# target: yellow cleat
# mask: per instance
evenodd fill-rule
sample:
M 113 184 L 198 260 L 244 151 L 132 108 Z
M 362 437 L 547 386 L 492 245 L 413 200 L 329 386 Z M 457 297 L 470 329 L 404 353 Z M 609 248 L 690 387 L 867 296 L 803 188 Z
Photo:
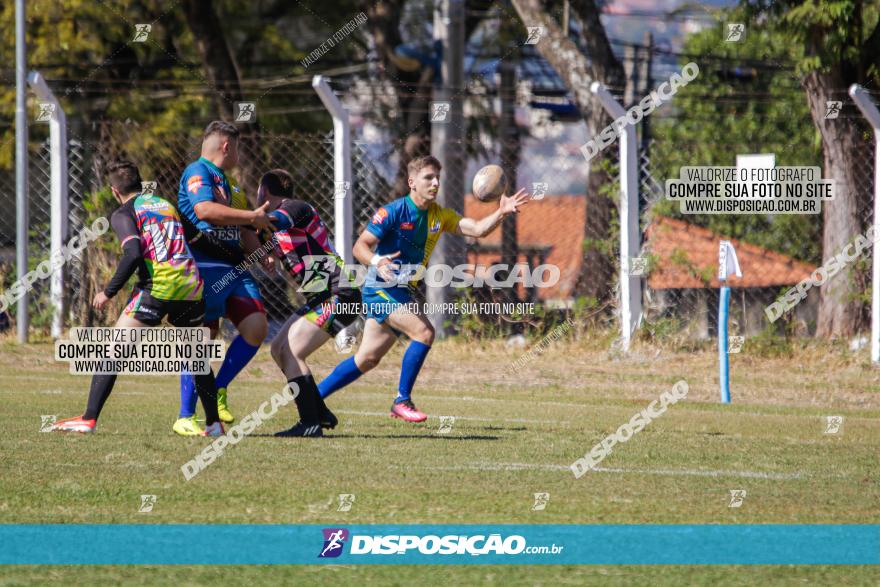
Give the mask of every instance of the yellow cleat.
M 184 436 L 199 436 L 204 434 L 204 430 L 199 425 L 196 419 L 195 415 L 190 417 L 180 418 L 173 424 L 173 431 L 179 435 Z
M 227 389 L 225 388 L 219 388 L 217 392 L 217 401 L 219 417 L 221 422 L 229 424 L 234 422 L 235 418 L 228 409 L 227 396 Z

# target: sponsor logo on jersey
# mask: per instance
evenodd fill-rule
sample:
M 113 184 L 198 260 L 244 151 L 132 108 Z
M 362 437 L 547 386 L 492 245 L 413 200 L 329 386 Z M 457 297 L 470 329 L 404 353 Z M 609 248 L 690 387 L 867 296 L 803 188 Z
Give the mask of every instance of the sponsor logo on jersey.
M 413 230 L 414 226 L 412 222 L 404 222 L 400 224 L 400 229 L 403 230 Z
M 201 186 L 202 188 L 202 177 L 198 175 L 189 178 L 187 182 L 187 191 L 194 193 L 196 193 Z
M 228 205 L 229 199 L 223 187 L 218 185 L 213 187 L 212 190 L 214 197 L 215 201 L 224 204 Z
M 384 220 L 388 215 L 387 210 L 383 208 L 379 208 L 379 209 L 373 216 L 371 221 L 375 224 L 382 224 Z

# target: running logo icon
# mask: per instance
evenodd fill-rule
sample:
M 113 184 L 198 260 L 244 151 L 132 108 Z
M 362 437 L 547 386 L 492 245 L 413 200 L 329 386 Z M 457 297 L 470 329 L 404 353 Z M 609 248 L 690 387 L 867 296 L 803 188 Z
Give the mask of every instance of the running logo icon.
M 142 195 L 149 196 L 154 195 L 157 188 L 157 181 L 142 181 L 141 184 L 142 189 L 141 191 Z
M 301 286 L 297 292 L 312 293 L 320 293 L 327 289 L 333 261 L 332 257 L 328 255 L 303 255 L 303 263 L 307 268 L 303 277 Z
M 738 489 L 730 490 L 730 500 L 728 506 L 730 508 L 737 508 L 741 507 L 745 498 L 747 494 L 747 490 Z
M 544 198 L 549 187 L 548 183 L 544 182 L 533 182 L 533 193 L 531 199 L 534 200 L 540 200 Z
M 135 24 L 135 33 L 132 42 L 141 43 L 146 42 L 148 38 L 151 31 L 151 24 Z
M 48 122 L 53 119 L 55 111 L 55 104 L 50 102 L 38 102 L 39 110 L 35 118 L 35 122 Z
M 41 421 L 40 432 L 52 432 L 52 426 L 57 420 L 57 415 L 40 415 Z
M 343 512 L 347 512 L 351 510 L 356 498 L 355 494 L 339 494 L 338 497 L 339 505 L 336 511 Z
M 843 416 L 826 416 L 826 426 L 823 434 L 838 434 L 841 430 L 843 424 L 844 418 Z
M 826 101 L 826 111 L 824 115 L 824 119 L 838 119 L 843 104 L 842 101 Z
M 153 511 L 153 508 L 157 501 L 157 496 L 144 494 L 140 496 L 141 498 L 141 504 L 138 510 L 139 513 L 149 513 Z
M 538 43 L 541 38 L 543 34 L 543 27 L 539 26 L 531 26 L 527 28 L 528 37 L 525 42 L 526 45 L 534 45 Z
M 531 511 L 541 511 L 545 510 L 548 503 L 550 499 L 550 494 L 546 492 L 540 492 L 538 493 L 534 493 L 534 498 L 535 500 L 533 506 L 531 507 Z
M 237 122 L 251 123 L 256 122 L 256 114 L 255 103 L 247 102 L 236 102 L 235 104 L 237 112 L 235 120 Z
M 338 557 L 342 554 L 344 545 L 349 536 L 349 530 L 341 528 L 326 528 L 322 530 L 324 538 L 323 547 L 318 558 L 334 558 Z
M 431 102 L 431 115 L 430 122 L 449 122 L 450 104 L 449 102 Z
M 737 42 L 741 41 L 745 33 L 745 25 L 741 23 L 727 23 L 727 33 L 725 41 L 728 42 Z

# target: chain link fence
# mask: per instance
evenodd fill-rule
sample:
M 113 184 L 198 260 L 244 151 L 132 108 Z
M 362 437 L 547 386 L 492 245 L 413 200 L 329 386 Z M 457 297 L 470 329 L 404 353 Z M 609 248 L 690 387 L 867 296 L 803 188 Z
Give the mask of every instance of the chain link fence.
M 163 136 L 150 135 L 152 143 L 143 145 L 138 125 L 116 121 L 97 122 L 92 129 L 97 142 L 70 140 L 68 156 L 69 178 L 69 236 L 74 236 L 99 216 L 108 216 L 116 206 L 105 186 L 104 170 L 109 162 L 119 158 L 130 158 L 139 166 L 143 179 L 157 182 L 157 194 L 176 203 L 179 179 L 186 165 L 199 157 L 200 138 L 173 132 Z M 260 143 L 261 152 L 255 153 L 242 146 L 240 157 L 242 162 L 257 158 L 271 168 L 286 168 L 296 178 L 295 195 L 313 204 L 332 232 L 334 221 L 334 170 L 332 133 L 292 133 L 284 136 L 268 134 Z M 111 276 L 118 250 L 111 234 L 65 265 L 65 318 L 68 325 L 90 326 L 104 323 L 105 317 L 96 315 L 89 302 Z M 33 268 L 50 256 L 50 173 L 49 146 L 47 141 L 32 146 L 30 160 L 29 209 L 29 267 Z M 366 155 L 364 143 L 354 143 L 352 150 L 352 189 L 354 216 L 353 233 L 358 234 L 375 209 L 389 198 L 390 185 Z M 250 269 L 260 285 L 273 333 L 289 316 L 302 299 L 297 293 L 298 286 L 291 277 L 282 271 L 270 276 L 257 263 Z M 13 212 L 0 218 L 0 278 L 4 292 L 15 280 L 15 172 L 1 171 L 0 176 L 0 203 Z M 36 332 L 48 332 L 52 314 L 48 279 L 36 281 L 29 299 L 31 327 Z M 106 314 L 114 316 L 124 305 L 124 297 L 120 294 Z M 15 312 L 14 304 L 0 323 L 0 327 L 8 328 Z
M 746 215 L 714 216 L 702 214 L 682 214 L 665 199 L 665 180 L 678 178 L 678 170 L 654 164 L 644 149 L 640 152 L 640 195 L 643 201 L 641 224 L 643 231 L 642 257 L 645 261 L 642 334 L 648 337 L 675 335 L 688 339 L 703 339 L 717 336 L 717 329 L 720 282 L 717 277 L 719 240 L 729 240 L 735 245 L 743 278 L 730 277 L 726 284 L 731 288 L 729 336 L 753 337 L 764 334 L 812 336 L 816 333 L 820 303 L 819 287 L 810 288 L 806 298 L 772 325 L 764 311 L 785 292 L 810 276 L 829 256 L 822 248 L 823 215 Z M 870 290 L 872 253 L 870 247 L 854 262 L 842 270 L 858 295 L 860 329 L 865 332 L 870 326 Z M 874 140 L 866 137 L 864 146 L 850 163 L 862 190 L 873 192 Z M 854 234 L 861 233 L 873 222 L 873 198 L 858 205 L 859 226 L 852 227 Z M 711 164 L 702 162 L 694 155 L 694 165 Z
M 559 269 L 559 281 L 547 288 L 515 288 L 510 293 L 487 287 L 466 291 L 475 300 L 536 302 L 538 317 L 495 317 L 489 336 L 522 332 L 523 323 L 545 330 L 560 320 L 541 321 L 556 312 L 559 316 L 576 312 L 584 328 L 615 329 L 617 323 L 619 166 L 616 145 L 604 150 L 603 168 L 591 172 L 604 174 L 598 193 L 588 194 L 588 166 L 578 148 L 587 139 L 583 123 L 561 122 L 532 114 L 520 121 L 515 144 L 505 144 L 490 132 L 468 132 L 465 188 L 482 165 L 502 162 L 503 155 L 515 153 L 516 186 L 526 188 L 535 198 L 517 215 L 512 233 L 502 227 L 483 239 L 466 239 L 467 262 L 487 266 L 514 258 L 532 271 L 543 264 Z M 821 264 L 821 215 L 793 217 L 771 216 L 717 216 L 680 214 L 664 198 L 664 181 L 679 174 L 663 155 L 664 137 L 643 142 L 639 155 L 643 274 L 643 318 L 640 335 L 652 339 L 672 335 L 684 340 L 712 338 L 716 335 L 719 284 L 717 280 L 718 240 L 733 239 L 744 274 L 741 280 L 731 279 L 730 334 L 756 336 L 769 328 L 763 309 Z M 123 156 L 139 164 L 143 177 L 157 182 L 157 193 L 174 201 L 184 167 L 199 156 L 200 136 L 169 132 L 163 136 L 141 132 L 136 124 L 97 121 L 89 134 L 95 143 L 73 134 L 69 149 L 70 236 L 76 235 L 97 216 L 110 214 L 115 205 L 104 187 L 104 169 L 109 161 Z M 241 144 L 241 161 L 258 160 L 267 168 L 281 167 L 295 175 L 295 195 L 313 204 L 333 232 L 335 195 L 332 133 L 293 133 L 282 135 L 263 132 L 257 153 Z M 365 141 L 360 135 L 352 146 L 353 241 L 377 208 L 392 199 L 396 166 L 394 143 Z M 97 325 L 108 318 L 94 314 L 89 301 L 109 278 L 118 250 L 114 238 L 105 237 L 100 244 L 66 265 L 66 324 Z M 49 143 L 31 145 L 30 190 L 30 268 L 49 257 Z M 287 274 L 266 275 L 258 264 L 251 268 L 262 290 L 271 324 L 279 326 L 301 301 L 296 284 Z M 814 287 L 807 299 L 773 328 L 788 334 L 815 334 L 820 291 Z M 14 281 L 15 213 L 0 217 L 0 277 L 4 291 Z M 30 299 L 33 329 L 46 332 L 52 320 L 48 280 L 38 281 Z M 869 319 L 870 250 L 847 270 L 856 290 L 863 293 L 862 310 L 865 325 Z M 873 139 L 868 137 L 852 164 L 864 186 L 873 187 Z M 0 203 L 15 211 L 15 173 L 0 170 Z M 488 215 L 496 204 L 478 202 L 468 194 L 460 213 L 477 219 Z M 475 323 L 472 316 L 457 316 L 453 331 L 475 334 L 486 331 L 486 321 Z M 858 211 L 863 229 L 872 222 L 873 206 L 865 201 Z M 685 146 L 685 157 L 700 164 L 700 145 Z M 498 120 L 484 115 L 483 129 L 496 125 Z M 125 300 L 120 299 L 107 315 L 118 312 Z M 8 327 L 12 309 L 0 327 Z

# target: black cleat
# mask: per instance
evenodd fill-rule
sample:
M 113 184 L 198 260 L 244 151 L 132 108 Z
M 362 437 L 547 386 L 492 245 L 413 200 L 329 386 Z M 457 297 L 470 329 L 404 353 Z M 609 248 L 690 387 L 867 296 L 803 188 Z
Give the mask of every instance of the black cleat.
M 321 437 L 324 435 L 320 424 L 306 424 L 300 421 L 291 428 L 274 434 L 277 437 Z
M 321 427 L 327 429 L 334 429 L 338 424 L 338 418 L 329 409 L 324 402 L 322 398 L 319 397 L 319 419 Z

